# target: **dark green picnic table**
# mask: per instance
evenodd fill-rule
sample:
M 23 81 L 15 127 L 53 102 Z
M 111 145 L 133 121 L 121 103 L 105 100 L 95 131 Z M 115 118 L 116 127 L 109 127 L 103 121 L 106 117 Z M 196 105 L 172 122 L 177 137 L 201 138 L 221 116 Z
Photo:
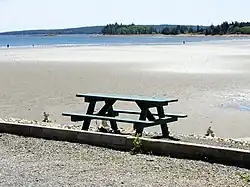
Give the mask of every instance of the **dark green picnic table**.
M 142 134 L 144 128 L 159 125 L 161 126 L 162 134 L 163 137 L 169 137 L 169 132 L 167 124 L 178 120 L 178 118 L 184 118 L 188 116 L 184 114 L 172 114 L 164 112 L 164 107 L 173 102 L 177 102 L 179 99 L 171 98 L 160 98 L 140 96 L 110 94 L 92 93 L 86 94 L 76 94 L 76 97 L 84 98 L 84 101 L 88 103 L 88 106 L 86 114 L 76 113 L 63 113 L 62 115 L 71 117 L 71 121 L 84 121 L 83 123 L 82 130 L 88 130 L 92 119 L 103 120 L 110 121 L 111 127 L 115 133 L 119 133 L 117 122 L 133 123 L 137 134 Z M 138 111 L 128 110 L 115 109 L 114 104 L 118 101 L 128 102 L 132 102 L 137 105 L 139 109 Z M 119 117 L 120 113 L 135 115 L 139 115 L 139 119 L 136 120 L 132 119 L 128 119 Z M 94 112 L 97 103 L 102 102 L 103 104 L 102 108 L 98 111 Z M 155 113 L 150 111 L 151 108 L 155 108 L 157 112 Z

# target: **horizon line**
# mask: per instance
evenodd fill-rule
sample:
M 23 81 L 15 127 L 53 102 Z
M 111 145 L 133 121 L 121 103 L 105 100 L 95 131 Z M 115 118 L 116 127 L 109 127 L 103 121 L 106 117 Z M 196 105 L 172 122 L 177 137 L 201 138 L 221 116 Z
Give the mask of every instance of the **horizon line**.
M 11 32 L 15 32 L 30 31 L 43 31 L 54 30 L 58 30 L 75 29 L 80 28 L 97 27 L 104 27 L 109 24 L 113 24 L 117 23 L 116 21 L 115 23 L 110 23 L 103 25 L 92 25 L 82 26 L 72 27 L 56 28 L 36 28 L 38 29 L 34 28 L 29 29 L 13 30 L 5 31 L 1 32 L 0 30 L 0 34 L 2 34 Z M 119 25 L 121 24 L 124 25 L 131 25 L 131 24 L 143 26 L 173 26 L 177 25 L 184 26 L 201 26 L 208 27 L 208 25 L 196 24 L 134 24 L 133 22 L 129 24 L 118 23 Z

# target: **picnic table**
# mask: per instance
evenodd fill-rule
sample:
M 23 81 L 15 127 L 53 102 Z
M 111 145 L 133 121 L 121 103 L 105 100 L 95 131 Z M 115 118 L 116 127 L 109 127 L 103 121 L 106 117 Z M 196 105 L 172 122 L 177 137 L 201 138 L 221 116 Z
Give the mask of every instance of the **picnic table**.
M 169 132 L 167 124 L 178 120 L 178 118 L 184 118 L 188 116 L 184 114 L 177 114 L 165 113 L 164 106 L 166 106 L 170 103 L 179 101 L 178 99 L 172 98 L 159 98 L 140 96 L 121 95 L 111 94 L 89 93 L 87 94 L 76 94 L 76 97 L 84 98 L 84 100 L 88 105 L 86 114 L 80 113 L 71 113 L 65 112 L 61 114 L 64 116 L 70 116 L 72 121 L 76 122 L 79 121 L 84 121 L 83 123 L 82 130 L 88 130 L 92 119 L 110 121 L 111 128 L 115 133 L 119 133 L 117 122 L 132 123 L 137 134 L 141 135 L 144 128 L 159 125 L 161 126 L 162 134 L 163 137 L 169 137 Z M 114 105 L 117 101 L 128 102 L 133 102 L 138 106 L 139 110 L 135 111 L 131 110 L 127 110 L 115 109 Z M 121 118 L 118 114 L 125 114 L 138 115 L 140 119 Z M 96 103 L 103 103 L 102 107 L 97 111 L 95 111 Z M 149 109 L 155 108 L 157 112 L 153 112 Z

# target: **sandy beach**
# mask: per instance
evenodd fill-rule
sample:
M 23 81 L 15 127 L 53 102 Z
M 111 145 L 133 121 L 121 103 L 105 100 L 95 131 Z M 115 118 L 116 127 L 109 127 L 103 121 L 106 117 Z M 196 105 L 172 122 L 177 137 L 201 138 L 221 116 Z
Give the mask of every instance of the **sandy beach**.
M 245 41 L 229 41 L 208 43 L 197 43 L 182 45 L 138 46 L 95 46 L 61 47 L 0 49 L 0 118 L 23 118 L 31 120 L 41 120 L 43 111 L 48 112 L 52 120 L 58 123 L 71 123 L 70 119 L 62 116 L 61 112 L 77 112 L 84 111 L 86 107 L 81 99 L 75 97 L 75 93 L 93 93 L 91 92 L 126 94 L 178 98 L 179 102 L 173 103 L 166 107 L 166 111 L 188 114 L 188 118 L 181 120 L 170 125 L 171 132 L 185 134 L 204 134 L 209 125 L 214 129 L 216 136 L 238 138 L 250 137 L 249 125 L 250 117 L 250 41 Z M 137 107 L 124 103 L 118 104 L 126 109 Z M 160 131 L 159 126 L 145 130 Z M 125 127 L 131 128 L 131 124 Z

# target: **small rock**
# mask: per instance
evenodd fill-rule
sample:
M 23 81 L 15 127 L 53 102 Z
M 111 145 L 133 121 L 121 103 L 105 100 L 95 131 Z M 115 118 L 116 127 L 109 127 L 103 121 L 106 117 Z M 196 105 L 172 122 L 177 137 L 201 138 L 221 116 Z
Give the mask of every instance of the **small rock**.
M 109 131 L 109 130 L 101 126 L 99 126 L 98 129 L 99 132 L 108 133 Z
M 225 140 L 222 138 L 217 138 L 217 141 L 222 142 Z
M 151 162 L 156 160 L 153 158 L 147 158 L 146 161 L 150 161 Z
M 160 166 L 154 166 L 154 169 L 160 169 Z

